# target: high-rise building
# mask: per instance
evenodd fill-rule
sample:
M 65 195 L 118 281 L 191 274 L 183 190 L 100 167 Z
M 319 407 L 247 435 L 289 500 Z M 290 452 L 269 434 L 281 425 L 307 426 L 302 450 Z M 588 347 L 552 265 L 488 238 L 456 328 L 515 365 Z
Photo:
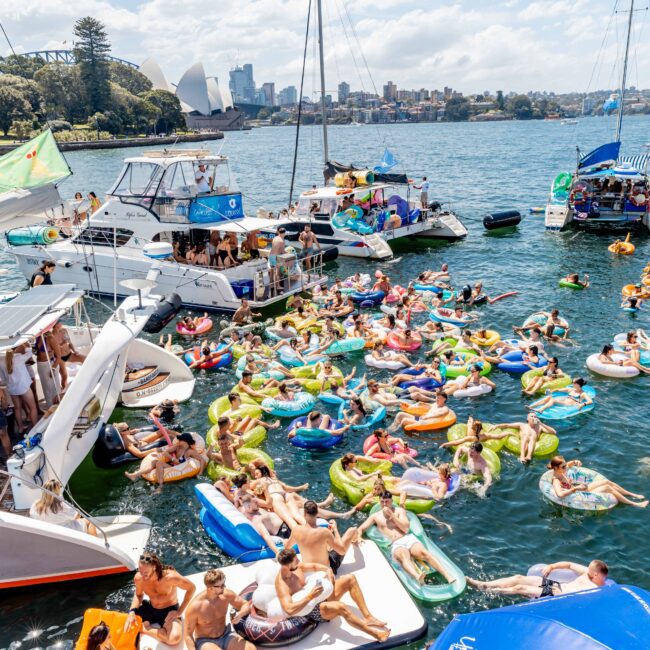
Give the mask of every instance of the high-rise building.
M 445 86 L 443 90 L 444 95 L 443 96 L 445 101 L 450 99 L 453 95 L 453 91 L 451 87 L 447 87 Z
M 344 81 L 338 84 L 338 100 L 339 104 L 343 104 L 347 102 L 350 94 L 350 85 Z
M 275 84 L 272 82 L 266 82 L 262 84 L 262 89 L 264 93 L 265 97 L 265 105 L 272 107 L 276 105 L 275 94 Z
M 229 86 L 235 102 L 250 103 L 255 103 L 256 90 L 253 75 L 253 68 L 252 64 L 245 64 L 242 66 L 236 66 L 230 73 L 230 81 Z
M 383 98 L 389 101 L 394 101 L 397 97 L 397 86 L 392 81 L 388 81 L 386 85 L 383 86 Z
M 293 105 L 297 104 L 297 90 L 295 86 L 289 86 L 279 91 L 279 95 L 278 93 L 279 101 L 280 106 L 286 106 Z

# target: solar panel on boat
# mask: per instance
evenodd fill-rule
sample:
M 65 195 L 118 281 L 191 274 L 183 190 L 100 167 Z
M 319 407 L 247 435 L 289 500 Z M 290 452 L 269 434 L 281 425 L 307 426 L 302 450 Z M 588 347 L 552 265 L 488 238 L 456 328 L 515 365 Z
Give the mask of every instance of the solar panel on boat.
M 75 288 L 73 284 L 35 287 L 23 293 L 7 304 L 0 305 L 0 341 L 17 337 L 39 318 L 57 304 L 69 293 Z

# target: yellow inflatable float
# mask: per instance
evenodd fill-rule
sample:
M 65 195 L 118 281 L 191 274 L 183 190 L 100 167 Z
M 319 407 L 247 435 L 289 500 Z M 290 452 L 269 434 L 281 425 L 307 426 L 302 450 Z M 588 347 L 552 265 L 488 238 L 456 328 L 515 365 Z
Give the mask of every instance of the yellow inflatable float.
M 635 252 L 635 245 L 630 242 L 630 234 L 629 231 L 624 241 L 617 240 L 608 247 L 608 251 L 615 254 L 630 255 Z

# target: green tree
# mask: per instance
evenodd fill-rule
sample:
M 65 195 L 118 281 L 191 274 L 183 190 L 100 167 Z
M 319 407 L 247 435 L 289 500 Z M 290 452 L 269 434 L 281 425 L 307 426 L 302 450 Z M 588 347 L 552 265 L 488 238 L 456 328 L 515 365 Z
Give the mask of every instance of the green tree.
M 0 75 L 0 87 L 8 87 L 13 88 L 22 94 L 29 103 L 33 113 L 39 113 L 41 110 L 42 98 L 40 90 L 36 82 L 16 75 L 8 74 Z
M 101 22 L 91 17 L 80 18 L 75 24 L 74 29 L 76 40 L 74 53 L 79 69 L 85 102 L 89 113 L 101 112 L 106 108 L 110 100 L 109 69 L 107 57 L 111 47 L 103 25 Z
M 71 122 L 86 120 L 88 115 L 84 105 L 80 100 L 82 89 L 78 66 L 57 63 L 44 66 L 36 73 L 34 79 L 38 86 L 42 95 L 45 112 L 48 118 L 55 118 L 62 117 Z
M 6 137 L 14 121 L 21 120 L 30 120 L 33 116 L 31 106 L 25 95 L 14 87 L 0 85 L 0 128 Z
M 470 113 L 470 104 L 468 99 L 464 97 L 453 97 L 447 101 L 445 105 L 445 119 L 452 122 L 465 121 L 469 119 Z
M 33 122 L 30 120 L 15 120 L 12 124 L 11 128 L 17 140 L 27 140 L 31 135 L 33 128 Z
M 45 61 L 40 57 L 29 57 L 22 55 L 11 55 L 4 58 L 0 57 L 0 73 L 14 75 L 22 77 L 26 79 L 33 79 L 36 72 L 45 65 Z
M 502 90 L 497 90 L 496 99 L 496 103 L 499 110 L 504 110 L 505 106 L 505 101 L 504 97 L 503 92 Z
M 525 95 L 516 95 L 507 101 L 507 109 L 517 120 L 525 120 L 532 119 L 533 115 L 533 109 L 531 100 Z
M 87 125 L 90 130 L 106 131 L 112 135 L 120 134 L 123 128 L 123 123 L 118 114 L 112 111 L 107 111 L 105 112 L 97 112 L 88 119 Z
M 134 95 L 139 95 L 152 89 L 152 83 L 148 78 L 136 69 L 118 62 L 110 61 L 109 64 L 110 80 L 114 83 L 127 90 Z
M 145 93 L 140 97 L 145 101 L 150 103 L 160 110 L 160 116 L 155 125 L 155 129 L 157 133 L 169 133 L 178 128 L 183 128 L 185 125 L 185 120 L 181 110 L 180 102 L 174 94 L 164 90 L 157 89 Z
M 134 109 L 134 126 L 137 131 L 147 133 L 153 131 L 158 121 L 162 115 L 162 111 L 153 103 L 140 98 L 138 98 L 138 102 Z
M 268 119 L 271 115 L 271 110 L 268 108 L 264 108 L 260 109 L 257 115 L 257 119 L 260 120 L 264 120 Z

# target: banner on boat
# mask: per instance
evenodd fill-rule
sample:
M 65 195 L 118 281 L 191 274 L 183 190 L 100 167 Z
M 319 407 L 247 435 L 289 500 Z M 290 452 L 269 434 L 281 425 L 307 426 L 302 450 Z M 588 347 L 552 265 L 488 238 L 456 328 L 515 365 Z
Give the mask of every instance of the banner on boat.
M 240 218 L 244 216 L 243 203 L 241 194 L 227 194 L 229 195 L 208 196 L 198 198 L 190 203 L 189 220 L 192 223 L 211 223 L 225 221 Z

